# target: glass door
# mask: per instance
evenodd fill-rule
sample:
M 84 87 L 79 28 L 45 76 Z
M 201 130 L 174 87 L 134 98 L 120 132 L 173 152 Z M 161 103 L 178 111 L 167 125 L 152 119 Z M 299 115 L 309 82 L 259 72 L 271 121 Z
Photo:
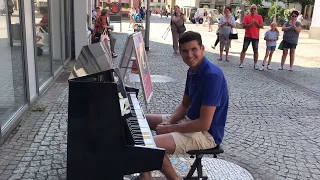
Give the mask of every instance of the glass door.
M 1 129 L 6 128 L 8 123 L 12 118 L 16 112 L 20 110 L 26 103 L 25 71 L 24 67 L 23 44 L 24 44 L 23 37 L 22 27 L 20 18 L 21 16 L 20 0 L 0 0 L 0 68 L 0 125 Z

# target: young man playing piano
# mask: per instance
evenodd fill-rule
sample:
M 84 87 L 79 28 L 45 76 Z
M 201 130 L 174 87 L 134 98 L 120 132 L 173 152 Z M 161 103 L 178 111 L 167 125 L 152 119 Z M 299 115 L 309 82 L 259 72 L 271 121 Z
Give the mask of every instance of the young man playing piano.
M 204 55 L 204 49 L 200 33 L 189 31 L 183 34 L 179 40 L 179 48 L 183 61 L 190 67 L 187 73 L 187 77 L 184 94 L 182 101 L 172 115 L 146 115 L 147 120 L 151 129 L 156 130 L 157 134 L 154 138 L 157 147 L 164 148 L 167 154 L 183 154 L 191 150 L 208 149 L 213 148 L 221 143 L 224 135 L 224 130 L 227 116 L 228 106 L 228 89 L 226 80 L 221 69 L 209 61 Z M 167 155 L 165 155 L 162 166 L 161 171 L 169 180 L 182 180 L 175 171 Z M 151 180 L 151 172 L 144 172 L 134 179 Z

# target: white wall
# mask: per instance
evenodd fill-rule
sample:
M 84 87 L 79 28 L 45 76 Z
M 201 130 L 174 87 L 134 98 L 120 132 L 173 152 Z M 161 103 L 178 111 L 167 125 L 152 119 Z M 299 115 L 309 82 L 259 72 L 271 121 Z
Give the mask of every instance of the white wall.
M 86 45 L 87 45 L 87 11 L 87 0 L 75 0 L 74 3 L 74 25 L 75 43 L 75 55 L 76 59 L 77 59 L 83 46 Z
M 320 1 L 318 0 L 315 1 L 315 2 L 312 19 L 312 23 L 311 26 L 314 27 L 320 27 Z
M 176 4 L 174 4 L 180 6 L 178 7 L 189 6 L 196 6 L 196 7 L 199 5 L 196 5 L 196 1 L 194 0 L 176 0 Z
M 32 21 L 32 6 L 31 0 L 24 0 L 24 11 L 26 38 L 26 47 L 25 47 L 27 54 L 26 60 L 28 68 L 28 74 L 29 90 L 30 100 L 31 102 L 37 97 L 36 80 L 37 82 L 36 75 L 35 65 L 34 46 L 34 35 L 33 33 L 34 29 Z

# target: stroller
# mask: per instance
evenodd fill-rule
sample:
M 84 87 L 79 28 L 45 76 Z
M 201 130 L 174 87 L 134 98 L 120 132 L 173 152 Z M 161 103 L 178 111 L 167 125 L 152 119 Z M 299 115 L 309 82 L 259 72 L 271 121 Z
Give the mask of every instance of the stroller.
M 136 29 L 144 29 L 142 20 L 141 15 L 140 13 L 137 13 L 133 15 L 133 19 L 135 23 L 134 24 L 133 28 Z

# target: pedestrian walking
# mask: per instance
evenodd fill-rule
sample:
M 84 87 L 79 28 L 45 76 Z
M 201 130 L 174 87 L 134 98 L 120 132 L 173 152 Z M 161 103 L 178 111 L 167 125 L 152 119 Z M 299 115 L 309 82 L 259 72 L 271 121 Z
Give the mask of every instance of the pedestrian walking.
M 265 35 L 264 39 L 266 42 L 266 51 L 264 59 L 261 66 L 260 71 L 263 71 L 264 69 L 265 63 L 269 57 L 267 68 L 268 70 L 272 70 L 272 67 L 271 69 L 270 65 L 274 51 L 275 51 L 277 43 L 275 42 L 278 40 L 279 36 L 279 32 L 277 28 L 277 23 L 273 22 L 270 26 L 271 29 L 266 32 Z
M 194 15 L 194 17 L 196 25 L 200 24 L 199 23 L 199 10 L 197 10 Z
M 283 70 L 283 67 L 286 60 L 286 58 L 288 54 L 288 50 L 290 49 L 290 64 L 289 71 L 292 71 L 293 69 L 293 65 L 295 57 L 295 52 L 297 44 L 298 44 L 299 34 L 300 33 L 302 28 L 301 23 L 297 21 L 297 17 L 299 16 L 299 12 L 297 11 L 293 11 L 291 14 L 291 20 L 285 23 L 282 28 L 282 31 L 284 31 L 282 44 L 283 52 L 281 61 L 281 65 L 279 68 L 279 70 Z
M 254 60 L 254 69 L 258 70 L 260 68 L 257 66 L 258 56 L 258 48 L 259 42 L 260 28 L 263 28 L 264 23 L 262 17 L 262 16 L 257 13 L 257 7 L 254 3 L 250 8 L 250 14 L 245 16 L 243 20 L 243 28 L 245 28 L 245 35 L 243 44 L 243 48 L 240 57 L 240 61 L 239 68 L 243 68 L 243 64 L 246 53 L 246 52 L 251 42 L 254 54 L 253 58 Z
M 173 48 L 175 53 L 179 52 L 178 48 L 178 42 L 180 37 L 186 30 L 185 26 L 184 25 L 184 21 L 185 23 L 186 19 L 183 13 L 180 12 L 180 9 L 178 5 L 177 4 L 174 8 L 174 12 L 172 16 L 171 17 L 171 28 L 173 43 Z
M 228 56 L 231 40 L 232 39 L 229 39 L 230 34 L 233 32 L 233 28 L 236 26 L 234 17 L 231 14 L 231 9 L 230 7 L 226 7 L 224 11 L 224 16 L 221 17 L 219 23 L 220 32 L 219 30 L 220 48 L 220 56 L 218 60 L 222 60 L 223 51 L 225 48 L 226 55 L 226 59 L 224 60 L 229 61 Z
M 128 15 L 130 19 L 129 27 L 130 29 L 132 23 L 134 26 L 135 22 L 134 20 L 133 17 L 136 13 L 136 9 L 133 7 L 132 7 Z
M 207 19 L 208 14 L 206 10 L 207 9 L 204 9 L 203 18 L 203 26 L 205 26 L 205 22 L 207 21 L 209 25 L 209 21 Z
M 208 16 L 209 26 L 209 32 L 213 31 L 212 25 L 214 24 L 214 17 L 215 19 L 213 11 L 210 11 Z
M 216 32 L 216 36 L 217 36 L 216 40 L 214 44 L 214 46 L 211 46 L 214 50 L 220 41 L 219 36 L 220 33 L 219 32 L 220 28 L 218 27 Z

